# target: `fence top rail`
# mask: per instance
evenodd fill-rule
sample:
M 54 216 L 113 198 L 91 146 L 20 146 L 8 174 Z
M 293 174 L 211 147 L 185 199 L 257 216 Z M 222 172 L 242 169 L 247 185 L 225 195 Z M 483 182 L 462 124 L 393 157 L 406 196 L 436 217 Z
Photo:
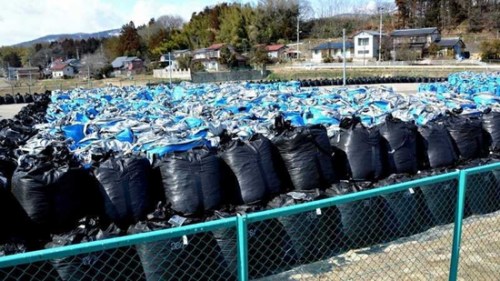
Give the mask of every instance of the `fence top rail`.
M 282 216 L 287 216 L 326 207 L 348 203 L 373 197 L 383 195 L 400 191 L 421 186 L 429 185 L 451 180 L 458 180 L 460 171 L 458 170 L 453 172 L 423 178 L 410 181 L 376 188 L 353 193 L 346 194 L 311 202 L 269 210 L 249 214 L 245 215 L 245 219 L 250 223 L 279 217 Z
M 136 244 L 153 242 L 161 240 L 199 233 L 222 228 L 236 228 L 237 221 L 237 217 L 232 217 L 185 226 L 130 235 L 106 239 L 84 243 L 28 252 L 0 257 L 0 268 L 46 260 L 61 258 L 74 255 L 87 253 L 129 246 Z
M 464 171 L 466 175 L 470 175 L 477 174 L 490 171 L 497 170 L 497 169 L 500 170 L 500 162 L 496 162 L 498 163 L 495 163 L 479 166 L 466 169 Z

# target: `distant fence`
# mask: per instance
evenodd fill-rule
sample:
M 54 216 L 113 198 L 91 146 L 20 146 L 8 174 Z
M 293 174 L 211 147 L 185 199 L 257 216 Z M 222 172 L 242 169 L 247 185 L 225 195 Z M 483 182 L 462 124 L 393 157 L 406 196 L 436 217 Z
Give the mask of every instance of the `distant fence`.
M 5 280 L 53 280 L 62 275 L 65 280 L 246 280 L 253 279 L 268 280 L 458 280 L 498 280 L 500 269 L 500 162 L 382 187 L 254 213 L 247 213 L 202 223 L 67 246 L 0 257 L 0 279 Z
M 192 81 L 195 83 L 202 83 L 219 82 L 234 81 L 257 80 L 263 79 L 267 77 L 270 73 L 270 71 L 250 70 L 237 70 L 239 71 L 217 72 L 195 72 L 191 73 Z
M 171 77 L 172 79 L 191 80 L 191 73 L 190 69 L 174 70 L 174 69 L 170 71 L 166 69 L 154 69 L 153 72 L 153 77 L 156 78 L 168 79 Z

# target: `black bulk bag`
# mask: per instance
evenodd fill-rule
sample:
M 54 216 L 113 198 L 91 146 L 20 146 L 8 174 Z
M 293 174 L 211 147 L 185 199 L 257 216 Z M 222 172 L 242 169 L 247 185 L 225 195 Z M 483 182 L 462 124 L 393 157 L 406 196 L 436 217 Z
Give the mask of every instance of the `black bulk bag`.
M 237 204 L 250 204 L 259 202 L 269 197 L 279 193 L 281 188 L 281 182 L 275 170 L 272 154 L 272 143 L 262 135 L 258 134 L 247 141 L 236 140 L 222 146 L 221 157 L 235 175 L 237 180 L 237 189 L 234 193 L 234 197 L 230 202 Z
M 268 219 L 251 223 L 247 225 L 248 257 L 248 271 L 250 280 L 260 278 L 285 271 L 291 268 L 296 264 L 297 258 L 292 242 L 282 224 L 276 219 Z M 211 230 L 223 254 L 225 260 L 233 276 L 237 275 L 236 257 L 237 253 L 237 236 L 236 229 L 234 227 Z M 250 206 L 245 205 L 241 206 L 237 206 L 235 210 L 216 211 L 213 216 L 208 220 L 215 220 L 234 216 L 238 213 L 248 213 L 262 210 L 261 206 L 255 205 Z
M 332 151 L 325 128 L 321 126 L 309 126 L 305 127 L 287 128 L 272 138 L 272 141 L 277 148 L 283 160 L 289 174 L 294 190 L 299 191 L 313 190 L 319 188 L 325 188 L 332 184 L 336 179 L 332 163 Z
M 68 256 L 51 260 L 52 265 L 57 271 L 59 275 L 59 279 L 64 281 L 97 280 L 144 280 L 144 273 L 138 256 L 133 247 L 128 246 L 102 251 L 96 251 L 88 253 Z M 118 236 L 121 231 L 113 225 L 107 226 L 104 230 L 100 229 L 100 222 L 94 219 L 89 218 L 85 218 L 80 221 L 80 225 L 76 228 L 68 232 L 52 235 L 52 240 L 44 246 L 47 248 L 54 248 L 94 241 L 100 239 Z
M 379 129 L 383 142 L 383 152 L 387 164 L 385 165 L 388 171 L 388 174 L 401 173 L 413 174 L 418 171 L 417 152 L 417 127 L 411 122 L 404 122 L 400 119 L 394 118 L 389 114 L 386 118 L 383 124 L 379 125 Z
M 486 133 L 486 137 L 485 141 L 489 147 L 490 151 L 495 152 L 500 151 L 500 112 L 488 110 L 482 115 L 482 122 L 483 128 Z
M 27 103 L 32 103 L 34 100 L 32 95 L 28 93 L 26 93 L 24 97 L 24 101 Z
M 458 161 L 458 155 L 452 139 L 446 127 L 442 124 L 436 122 L 432 122 L 419 127 L 418 146 L 419 154 L 421 163 L 421 167 L 425 169 L 430 168 L 438 168 L 452 166 Z
M 17 93 L 14 98 L 15 99 L 15 103 L 20 104 L 20 103 L 24 103 L 24 97 L 19 93 Z
M 136 248 L 145 272 L 146 280 L 150 281 L 164 280 L 236 280 L 236 275 L 232 275 L 228 268 L 220 249 L 212 233 L 208 232 L 202 232 L 196 234 L 159 240 L 160 241 L 136 244 Z M 195 223 L 195 221 L 178 216 L 170 217 L 164 208 L 159 208 L 152 214 L 148 216 L 148 221 L 142 221 L 130 227 L 129 232 L 133 234 L 141 233 Z
M 293 215 L 281 216 L 277 218 L 290 238 L 291 243 L 296 254 L 299 263 L 304 264 L 330 257 L 343 249 L 344 238 L 341 227 L 340 213 L 336 207 L 332 206 L 311 211 L 303 212 Z M 267 208 L 273 209 L 308 202 L 320 198 L 317 194 L 309 193 L 290 192 L 276 197 L 267 204 Z
M 468 208 L 472 214 L 485 214 L 497 211 L 500 207 L 500 188 L 498 180 L 495 175 L 498 171 L 492 170 L 494 171 L 487 171 L 475 174 L 471 174 L 467 176 L 466 203 Z M 461 170 L 465 169 L 494 163 L 500 161 L 497 159 L 476 159 L 456 168 Z
M 384 171 L 383 166 L 381 150 L 381 137 L 378 128 L 367 128 L 363 126 L 359 117 L 346 118 L 341 121 L 340 131 L 336 132 L 330 139 L 330 144 L 332 145 L 335 155 L 335 168 L 342 175 L 341 178 L 349 177 L 355 180 L 371 180 L 381 178 Z
M 44 280 L 59 280 L 59 275 L 49 261 L 40 261 L 38 262 L 33 262 L 7 267 L 0 268 L 0 280 L 5 281 L 24 281 L 37 280 L 37 276 Z M 40 245 L 34 246 L 30 243 L 26 243 L 26 241 L 17 239 L 14 239 L 0 243 L 0 258 L 11 255 L 19 254 L 36 250 L 41 250 L 42 248 Z
M 348 240 L 347 243 L 349 248 L 361 248 L 382 242 L 391 240 L 395 235 L 390 228 L 389 210 L 384 201 L 381 197 L 378 196 L 343 204 L 335 206 L 339 209 L 341 214 L 342 230 Z M 331 197 L 361 191 L 371 187 L 372 183 L 368 182 L 353 182 L 341 181 L 325 191 L 326 196 Z
M 420 187 L 431 217 L 431 225 L 441 225 L 450 223 L 454 221 L 454 217 L 456 205 L 458 189 L 458 180 L 451 180 L 438 183 L 426 185 Z M 422 172 L 418 175 L 422 177 L 430 176 L 446 172 L 445 170 L 434 170 L 436 171 Z
M 4 225 L 0 232 L 0 244 L 11 239 L 21 238 L 29 241 L 37 239 L 36 235 L 38 235 L 35 230 L 34 226 L 24 210 L 17 200 L 5 186 L 2 186 L 6 183 L 1 182 L 0 187 L 0 220 Z M 4 176 L 0 173 L 0 179 Z
M 49 145 L 39 156 L 27 155 L 20 160 L 20 164 L 14 173 L 12 180 L 12 192 L 32 221 L 42 233 L 49 232 L 55 233 L 67 231 L 74 228 L 82 217 L 98 213 L 101 206 L 100 198 L 95 184 L 87 171 L 66 159 L 56 159 L 61 155 L 68 154 L 60 157 L 71 157 L 66 148 L 58 150 Z
M 4 96 L 5 102 L 5 104 L 13 104 L 15 102 L 14 98 L 11 94 L 7 94 Z
M 479 117 L 463 115 L 459 115 L 450 112 L 448 117 L 442 121 L 447 128 L 458 149 L 461 159 L 466 160 L 477 158 L 484 154 L 484 147 L 482 127 L 482 122 Z
M 147 159 L 139 156 L 128 156 L 118 157 L 112 156 L 99 164 L 94 170 L 94 175 L 98 182 L 99 188 L 104 201 L 104 212 L 109 219 L 123 229 L 127 229 L 129 225 L 144 219 L 148 212 L 150 212 L 154 207 L 151 196 L 151 185 L 150 181 L 151 169 L 151 165 Z
M 221 203 L 222 197 L 222 193 L 220 173 L 220 160 L 213 151 L 205 147 L 200 147 L 184 152 L 176 152 L 166 155 L 158 161 L 157 166 L 161 173 L 165 197 L 171 208 L 177 212 L 188 216 L 217 208 Z
M 386 204 L 391 214 L 389 217 L 389 224 L 391 231 L 399 237 L 409 236 L 424 230 L 429 223 L 429 216 L 426 204 L 422 193 L 419 188 L 411 188 L 404 190 L 382 195 L 381 196 L 386 202 Z M 377 185 L 381 187 L 412 180 L 403 174 L 394 174 L 383 180 L 378 182 Z

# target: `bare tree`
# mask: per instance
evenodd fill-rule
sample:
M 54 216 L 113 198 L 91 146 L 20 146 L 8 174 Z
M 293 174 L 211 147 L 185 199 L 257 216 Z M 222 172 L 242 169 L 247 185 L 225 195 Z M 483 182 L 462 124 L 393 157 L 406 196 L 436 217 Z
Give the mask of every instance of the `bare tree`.
M 96 51 L 96 52 L 92 54 L 88 54 L 82 57 L 81 61 L 82 63 L 82 67 L 80 71 L 80 73 L 88 77 L 89 77 L 98 72 L 107 65 L 108 61 L 104 54 L 100 51 Z
M 156 23 L 160 25 L 162 27 L 170 31 L 175 29 L 179 29 L 183 26 L 185 22 L 184 22 L 183 18 L 178 15 L 165 15 L 161 16 L 156 19 Z

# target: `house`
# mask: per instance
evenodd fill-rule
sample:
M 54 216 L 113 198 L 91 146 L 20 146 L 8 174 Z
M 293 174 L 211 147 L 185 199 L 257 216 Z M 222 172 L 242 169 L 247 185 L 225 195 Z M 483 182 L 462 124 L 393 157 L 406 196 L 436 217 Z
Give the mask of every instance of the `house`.
M 325 42 L 311 49 L 312 51 L 312 62 L 323 62 L 325 58 L 331 58 L 339 60 L 343 59 L 343 42 Z M 352 41 L 346 41 L 346 58 L 349 59 L 353 57 L 354 49 L 354 45 Z
M 287 46 L 283 44 L 272 44 L 274 45 L 269 45 L 265 46 L 265 49 L 269 58 L 272 59 L 279 59 L 284 58 L 286 54 Z
M 448 38 L 442 38 L 438 41 L 434 43 L 439 47 L 439 54 L 443 56 L 462 56 L 466 47 L 465 43 L 462 41 L 460 37 L 452 37 Z
M 139 58 L 137 57 L 133 57 L 121 56 L 123 57 L 118 57 L 113 60 L 111 64 L 114 70 L 114 74 L 117 75 L 121 75 L 126 74 L 128 75 L 135 74 L 139 73 L 143 71 L 144 67 L 143 61 Z
M 168 53 L 161 55 L 160 60 L 159 59 L 161 67 L 166 67 L 170 65 L 172 65 L 172 69 L 179 69 L 179 65 L 178 60 L 180 58 L 187 57 L 191 56 L 191 51 L 187 49 L 183 50 L 176 50 L 171 52 L 170 54 Z
M 7 71 L 7 78 L 10 80 L 33 79 L 34 80 L 41 78 L 41 73 L 39 68 L 37 67 L 9 67 Z
M 198 49 L 193 51 L 192 54 L 193 57 L 192 62 L 201 62 L 207 71 L 219 71 L 220 67 L 219 60 L 221 57 L 221 49 L 227 44 L 223 43 L 217 43 L 219 44 L 214 44 L 206 48 Z M 233 46 L 228 44 L 227 46 L 229 50 L 235 57 L 237 61 L 237 66 L 246 66 L 247 58 L 238 53 Z
M 73 67 L 67 63 L 63 61 L 61 60 L 63 59 L 59 59 L 57 60 L 56 60 L 52 63 L 51 64 L 49 68 L 52 74 L 52 78 L 71 78 L 75 76 L 75 71 Z
M 431 43 L 441 40 L 441 36 L 439 30 L 435 27 L 431 27 L 429 28 L 407 29 L 394 30 L 390 35 L 393 41 L 394 47 L 397 48 L 403 47 L 405 46 L 411 49 L 421 49 L 428 48 Z
M 374 31 L 364 30 L 355 34 L 353 38 L 354 40 L 354 59 L 359 60 L 365 60 L 378 59 L 379 54 L 380 40 L 380 31 Z M 386 35 L 382 33 L 382 36 L 386 36 Z

